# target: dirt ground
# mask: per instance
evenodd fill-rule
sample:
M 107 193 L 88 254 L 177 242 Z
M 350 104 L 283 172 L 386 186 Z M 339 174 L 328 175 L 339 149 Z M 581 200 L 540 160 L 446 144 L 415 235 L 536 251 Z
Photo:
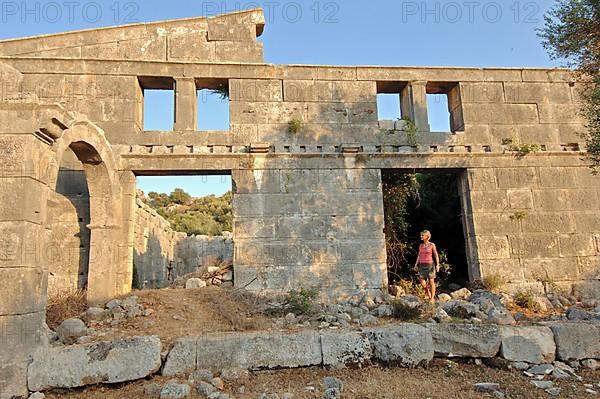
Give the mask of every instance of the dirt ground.
M 263 394 L 277 394 L 280 399 L 285 393 L 292 393 L 294 399 L 309 399 L 322 398 L 323 392 L 322 379 L 331 376 L 341 379 L 345 385 L 341 398 L 364 399 L 397 399 L 401 398 L 414 399 L 438 398 L 443 399 L 463 399 L 494 397 L 493 395 L 477 392 L 472 386 L 477 383 L 488 382 L 499 383 L 507 398 L 547 398 L 551 396 L 543 391 L 532 386 L 528 377 L 517 371 L 509 371 L 471 364 L 461 364 L 441 359 L 437 359 L 426 368 L 407 369 L 373 366 L 362 369 L 330 370 L 315 368 L 274 371 L 267 371 L 252 373 L 247 381 L 242 381 L 226 386 L 224 391 L 236 399 L 260 399 Z M 47 399 L 99 399 L 144 398 L 143 387 L 150 382 L 164 383 L 170 379 L 162 377 L 132 383 L 112 386 L 93 387 L 77 390 L 47 393 Z M 579 399 L 594 396 L 585 392 L 584 383 L 594 384 L 600 390 L 596 384 L 600 382 L 600 372 L 582 371 L 583 383 L 573 380 L 555 381 L 555 386 L 562 388 L 560 398 L 568 398 Z M 199 398 L 198 393 L 192 390 L 191 398 Z M 244 391 L 240 393 L 241 385 Z M 272 399 L 276 396 L 267 396 Z
M 190 290 L 178 289 L 171 289 L 136 291 L 129 295 L 138 296 L 138 303 L 153 311 L 152 315 L 128 319 L 112 329 L 113 330 L 107 338 L 123 337 L 145 335 L 158 335 L 164 344 L 170 345 L 178 338 L 188 336 L 195 336 L 203 333 L 241 331 L 268 330 L 272 325 L 271 319 L 260 313 L 252 303 L 251 298 L 233 290 L 227 290 L 214 287 L 209 287 L 201 289 Z M 106 331 L 106 326 L 98 329 Z

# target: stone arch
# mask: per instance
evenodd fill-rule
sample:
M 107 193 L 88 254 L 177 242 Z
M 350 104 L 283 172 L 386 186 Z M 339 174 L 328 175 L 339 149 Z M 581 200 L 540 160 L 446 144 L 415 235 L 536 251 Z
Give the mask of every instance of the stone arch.
M 118 280 L 119 268 L 124 267 L 118 260 L 123 257 L 118 252 L 127 247 L 123 234 L 121 201 L 122 197 L 119 183 L 118 168 L 110 145 L 106 139 L 102 130 L 88 121 L 76 120 L 64 132 L 53 146 L 53 162 L 48 171 L 48 186 L 51 191 L 55 189 L 58 179 L 59 173 L 65 152 L 70 149 L 82 164 L 89 192 L 89 200 L 90 222 L 87 227 L 90 231 L 87 293 L 89 302 L 94 303 L 102 302 L 112 298 L 118 294 Z

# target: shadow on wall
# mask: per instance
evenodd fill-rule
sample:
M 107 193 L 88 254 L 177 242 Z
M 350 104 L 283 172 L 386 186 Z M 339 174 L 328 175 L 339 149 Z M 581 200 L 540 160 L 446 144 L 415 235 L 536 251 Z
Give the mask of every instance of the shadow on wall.
M 133 262 L 133 287 L 137 289 L 144 289 L 142 288 L 152 289 L 163 288 L 169 286 L 168 266 L 173 260 L 164 255 L 162 246 L 160 241 L 154 233 L 150 233 L 146 245 L 145 252 L 141 253 L 135 247 Z
M 203 266 L 217 266 L 221 263 L 225 263 L 233 259 L 233 241 L 231 233 L 226 234 L 225 231 L 223 236 L 189 236 L 178 241 L 175 246 L 176 261 L 174 273 L 176 277 L 196 272 Z
M 52 243 L 53 253 L 49 260 L 49 289 L 50 293 L 64 289 L 87 289 L 89 263 L 90 231 L 87 226 L 90 222 L 90 211 L 89 192 L 85 172 L 73 164 L 67 166 L 61 166 L 57 178 L 56 188 L 50 208 L 50 224 L 52 228 Z

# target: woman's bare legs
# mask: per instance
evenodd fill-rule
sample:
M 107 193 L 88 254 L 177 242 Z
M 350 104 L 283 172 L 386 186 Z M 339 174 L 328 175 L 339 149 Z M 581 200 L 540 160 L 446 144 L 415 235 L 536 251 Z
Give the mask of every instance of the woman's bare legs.
M 428 298 L 431 298 L 431 295 L 430 290 L 425 279 L 424 278 L 420 278 L 420 281 L 421 285 L 425 291 Z
M 430 287 L 430 302 L 433 303 L 435 302 L 436 289 L 436 285 L 434 277 L 429 279 Z

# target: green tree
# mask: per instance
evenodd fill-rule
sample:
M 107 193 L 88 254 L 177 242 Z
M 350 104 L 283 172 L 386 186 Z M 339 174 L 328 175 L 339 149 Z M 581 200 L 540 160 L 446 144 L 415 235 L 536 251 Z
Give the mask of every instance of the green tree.
M 596 174 L 600 165 L 600 13 L 600 0 L 556 0 L 554 7 L 544 16 L 545 24 L 538 32 L 542 40 L 543 45 L 553 59 L 561 59 L 566 61 L 567 66 L 577 69 L 580 73 L 580 80 L 584 82 L 582 112 L 586 120 L 587 132 L 581 132 L 586 141 L 587 155 Z
M 176 188 L 169 196 L 171 201 L 176 204 L 185 205 L 189 204 L 191 201 L 192 197 L 182 189 L 178 188 Z

